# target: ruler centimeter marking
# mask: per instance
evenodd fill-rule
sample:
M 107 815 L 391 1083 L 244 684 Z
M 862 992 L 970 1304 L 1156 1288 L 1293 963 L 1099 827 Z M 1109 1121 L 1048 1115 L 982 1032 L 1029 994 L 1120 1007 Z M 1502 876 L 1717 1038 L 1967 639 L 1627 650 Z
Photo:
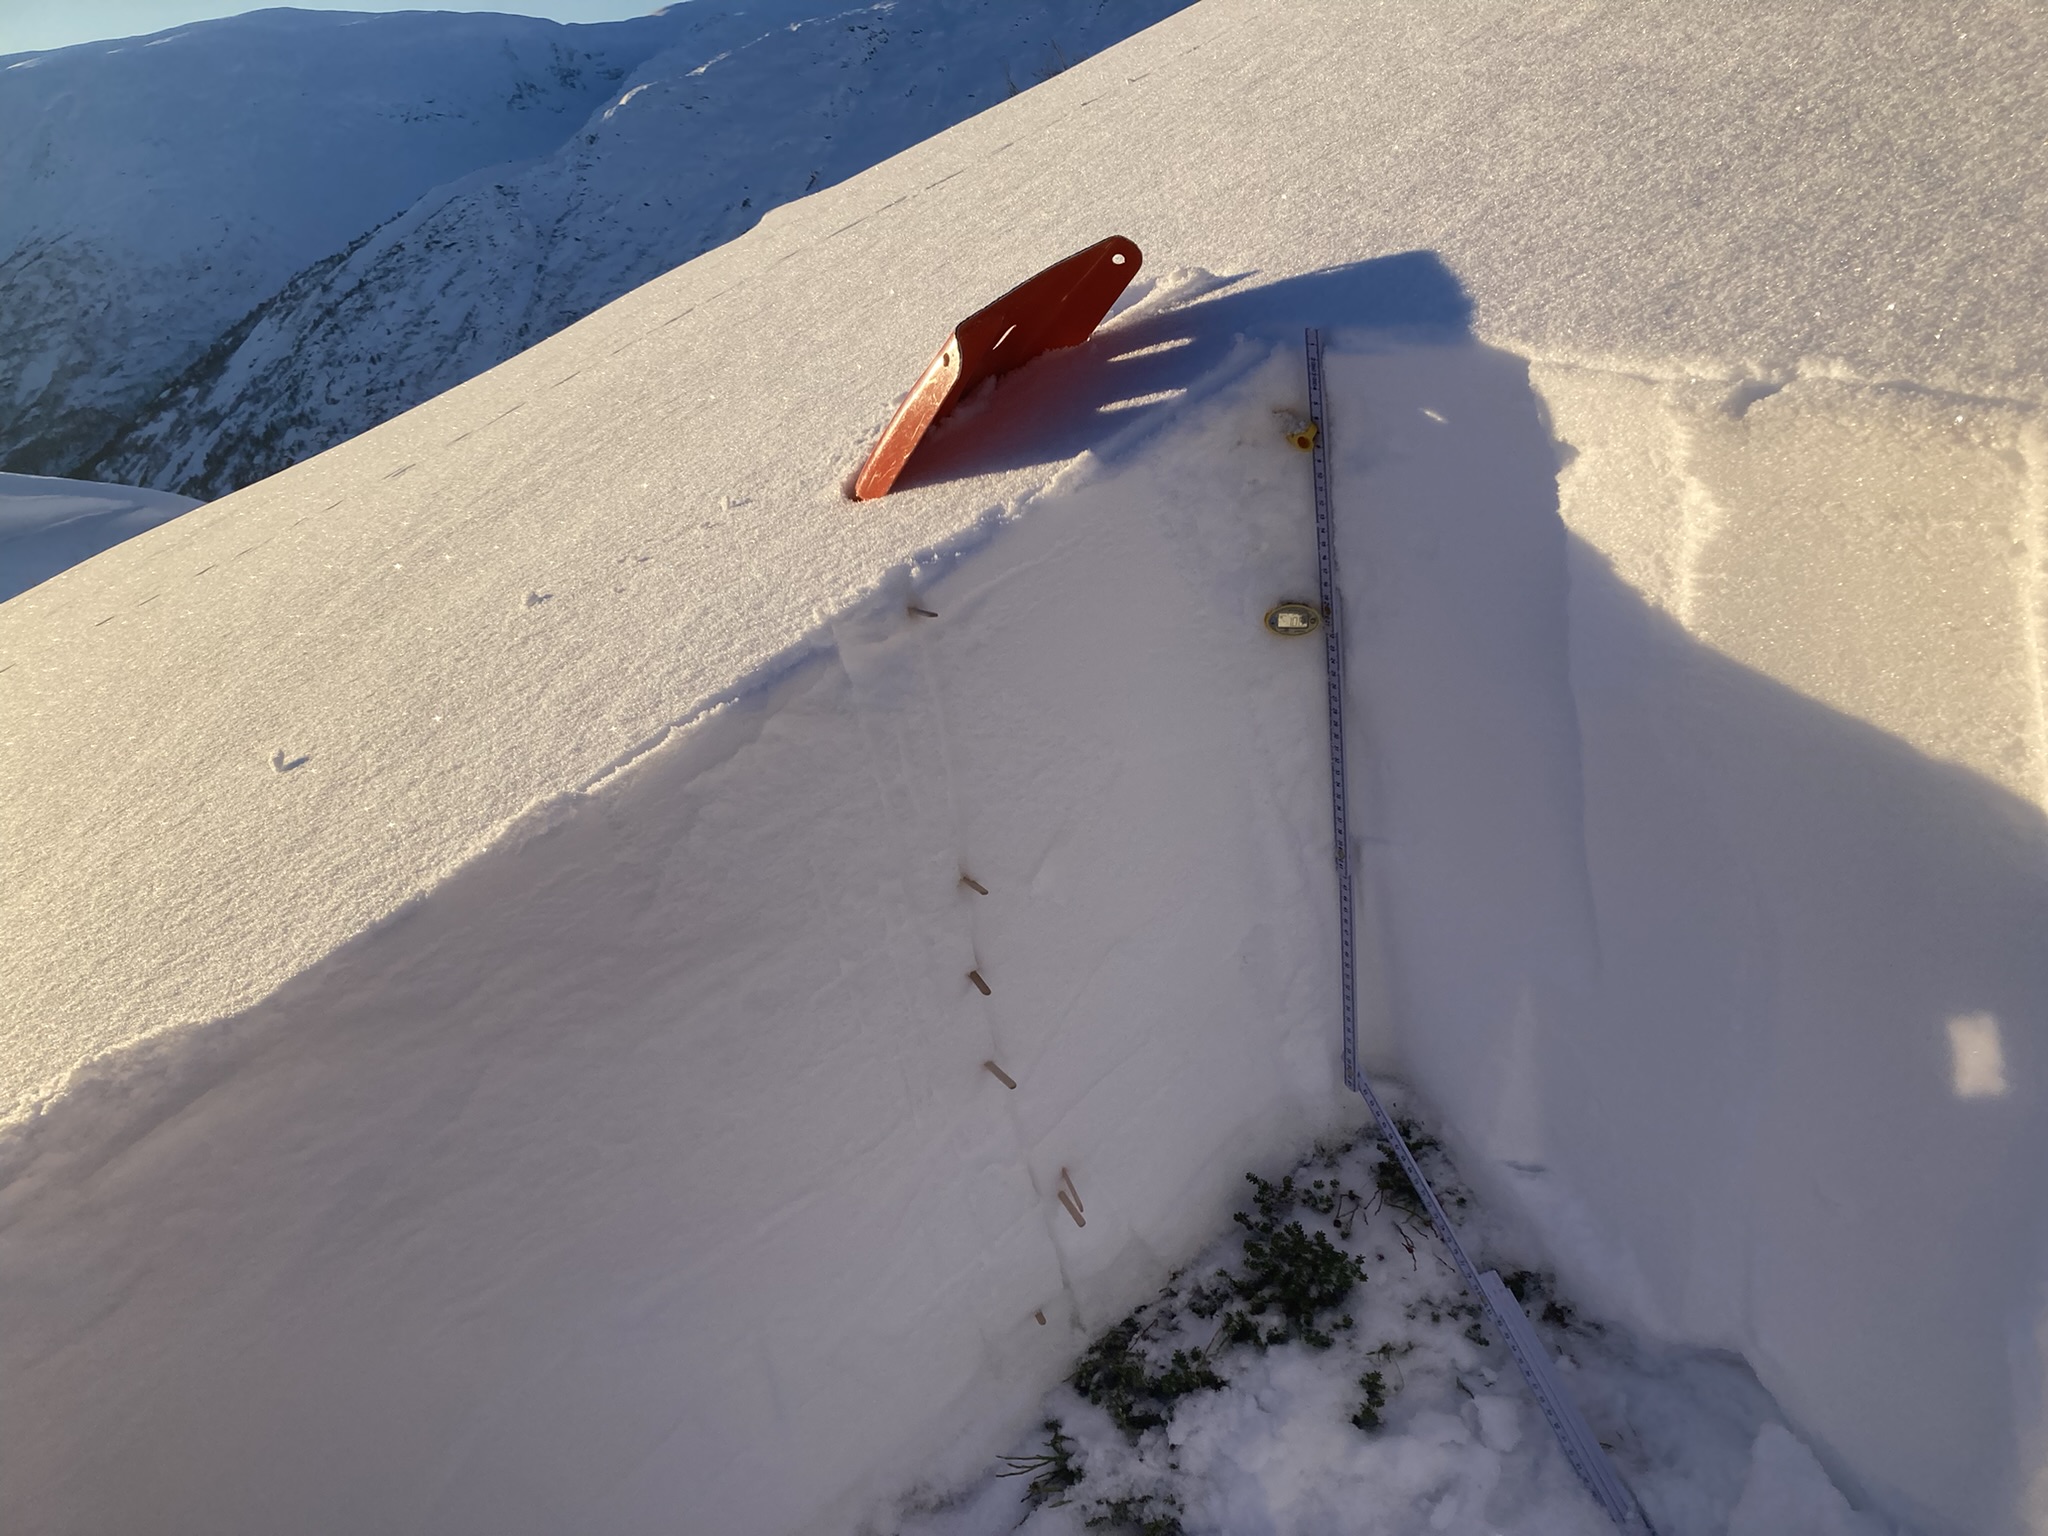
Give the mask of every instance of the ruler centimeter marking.
M 1496 1272 L 1478 1273 L 1405 1140 L 1357 1062 L 1355 916 L 1347 814 L 1340 607 L 1334 549 L 1322 345 L 1318 328 L 1305 331 L 1310 417 L 1315 430 L 1311 440 L 1320 601 L 1325 640 L 1333 820 L 1338 887 L 1342 992 L 1342 1062 L 1345 1085 L 1364 1097 L 1383 1141 L 1390 1147 L 1424 1205 L 1434 1229 L 1471 1293 L 1477 1298 L 1502 1337 L 1574 1471 L 1612 1520 L 1624 1530 L 1654 1533 L 1636 1501 L 1610 1465 L 1594 1433 L 1574 1406 L 1533 1326 Z
M 1327 697 L 1335 852 L 1339 891 L 1343 1073 L 1346 1086 L 1355 1087 L 1359 1080 L 1356 1061 L 1356 975 L 1354 937 L 1353 885 L 1349 856 L 1343 713 L 1342 649 L 1333 541 L 1320 331 L 1310 327 L 1306 333 L 1310 417 L 1315 429 L 1311 439 L 1320 605 L 1325 640 Z

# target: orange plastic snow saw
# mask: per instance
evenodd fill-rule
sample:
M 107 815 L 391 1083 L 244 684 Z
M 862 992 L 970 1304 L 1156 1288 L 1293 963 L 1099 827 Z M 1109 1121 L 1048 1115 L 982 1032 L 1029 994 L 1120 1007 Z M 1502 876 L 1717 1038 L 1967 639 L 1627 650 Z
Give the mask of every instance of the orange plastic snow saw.
M 929 428 L 984 380 L 1007 372 L 1045 352 L 1073 346 L 1087 339 L 1137 273 L 1143 258 L 1135 242 L 1115 235 L 1055 263 L 958 324 L 891 419 L 856 478 L 855 499 L 872 500 L 888 493 Z

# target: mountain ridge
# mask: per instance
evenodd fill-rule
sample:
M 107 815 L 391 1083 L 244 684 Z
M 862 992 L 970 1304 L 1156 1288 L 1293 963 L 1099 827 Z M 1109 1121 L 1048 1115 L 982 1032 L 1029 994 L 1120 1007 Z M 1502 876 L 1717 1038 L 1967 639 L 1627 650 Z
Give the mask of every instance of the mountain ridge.
M 295 266 L 238 272 L 194 303 L 158 298 L 167 335 L 140 350 L 122 343 L 141 323 L 103 297 L 130 286 L 143 296 L 181 294 L 187 263 L 137 274 L 113 237 L 57 248 L 24 240 L 0 259 L 0 295 L 18 293 L 17 316 L 66 317 L 0 327 L 0 360 L 24 385 L 0 409 L 0 463 L 11 469 L 128 482 L 211 499 L 288 466 L 481 372 L 682 261 L 741 234 L 769 209 L 849 175 L 1181 8 L 1187 0 L 1043 0 L 1019 7 L 988 0 L 893 0 L 850 6 L 796 0 L 719 7 L 695 0 L 641 20 L 537 33 L 517 17 L 506 39 L 545 39 L 559 54 L 509 80 L 482 72 L 507 94 L 506 113 L 550 112 L 551 142 L 528 133 L 507 153 L 451 169 L 317 249 L 302 239 Z M 167 33 L 143 46 L 185 45 L 286 13 L 267 12 Z M 422 117 L 435 102 L 429 81 L 381 112 Z M 492 34 L 471 16 L 446 33 L 472 47 Z M 71 319 L 103 303 L 108 322 L 80 328 Z
M 74 473 L 149 401 L 258 304 L 290 280 L 443 184 L 483 166 L 526 160 L 558 143 L 615 84 L 679 29 L 659 17 L 586 28 L 516 17 L 339 14 L 273 10 L 112 42 L 0 60 L 0 379 L 0 463 L 20 473 Z

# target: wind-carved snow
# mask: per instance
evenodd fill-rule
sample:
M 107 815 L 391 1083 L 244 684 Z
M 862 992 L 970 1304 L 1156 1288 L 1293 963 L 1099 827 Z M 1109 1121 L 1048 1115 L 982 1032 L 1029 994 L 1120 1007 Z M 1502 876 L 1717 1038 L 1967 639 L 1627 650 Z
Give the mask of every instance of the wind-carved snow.
M 0 262 L 15 333 L 0 329 L 0 370 L 14 358 L 21 378 L 11 420 L 0 416 L 0 452 L 11 466 L 149 484 L 212 498 L 289 465 L 483 371 L 663 271 L 741 233 L 778 205 L 839 180 L 1181 8 L 1188 0 L 899 0 L 850 7 L 825 0 L 769 0 L 726 8 L 695 0 L 641 21 L 569 28 L 511 18 L 417 16 L 303 19 L 282 12 L 193 27 L 139 64 L 142 100 L 112 124 L 190 119 L 154 158 L 66 131 L 59 92 L 129 87 L 91 47 L 47 56 L 21 78 L 15 165 L 0 157 L 0 205 L 52 155 L 67 165 L 65 179 L 16 213 L 18 249 Z M 225 115 L 208 74 L 249 68 L 271 77 L 267 93 Z M 127 160 L 151 196 L 113 203 L 94 177 Z M 61 221 L 56 210 L 94 205 L 98 222 Z M 396 54 L 409 64 L 395 80 L 375 62 Z M 171 204 L 161 232 L 137 215 Z M 0 86 L 0 145 L 10 107 Z

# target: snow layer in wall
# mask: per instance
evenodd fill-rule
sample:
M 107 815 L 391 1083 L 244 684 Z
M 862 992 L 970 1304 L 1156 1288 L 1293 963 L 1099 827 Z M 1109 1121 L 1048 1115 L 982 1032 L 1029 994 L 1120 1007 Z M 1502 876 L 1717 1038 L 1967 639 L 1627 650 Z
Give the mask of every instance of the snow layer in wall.
M 1196 1172 L 1177 1203 L 1142 1148 L 1210 1170 L 1317 1113 L 1302 1031 L 1331 972 L 1320 832 L 1298 829 L 1278 688 L 1227 659 L 1286 568 L 1243 543 L 1268 495 L 1169 435 L 1286 405 L 1234 335 L 1466 323 L 1481 345 L 1346 361 L 1332 422 L 1347 502 L 1347 587 L 1392 1007 L 1375 1042 L 1445 1108 L 1468 1169 L 1537 1217 L 1563 1265 L 1653 1326 L 1745 1349 L 1834 1473 L 1939 1530 L 2039 1530 L 2043 1217 L 2038 1192 L 2041 861 L 2023 658 L 2039 633 L 2037 418 L 2043 387 L 2040 17 L 2001 5 L 1868 16 L 1834 7 L 1315 6 L 1214 0 L 814 199 L 373 434 L 135 540 L 0 607 L 7 1089 L 26 1105 L 9 1151 L 1 1334 L 52 1390 L 2 1399 L 4 1473 L 59 1524 L 94 1497 L 184 1499 L 224 1526 L 235 1481 L 196 1470 L 245 1427 L 283 1457 L 271 1490 L 404 1487 L 490 1525 L 500 1490 L 478 1467 L 631 1528 L 745 1395 L 769 1445 L 902 1337 L 889 1242 L 932 1243 L 910 1384 L 765 1489 L 785 1529 L 1025 1405 L 1070 1342 L 1033 1322 L 1006 1355 L 1031 1263 L 970 1286 L 952 1182 L 908 1195 L 985 1123 L 900 1113 L 920 1091 L 1012 1093 L 968 1058 L 954 1081 L 905 978 L 965 969 L 879 965 L 860 925 L 910 947 L 941 912 L 933 845 L 851 834 L 818 811 L 845 777 L 788 786 L 790 839 L 755 825 L 775 766 L 717 745 L 742 717 L 796 731 L 836 657 L 886 652 L 902 572 L 970 544 L 929 621 L 1108 481 L 1061 478 L 1087 452 L 1131 494 L 1093 519 L 1194 517 L 1098 592 L 1078 551 L 1047 549 L 1040 568 L 1074 583 L 1015 632 L 1048 659 L 987 730 L 1029 733 L 1045 700 L 1095 700 L 1072 762 L 1165 768 L 1157 732 L 1189 732 L 1176 795 L 1203 812 L 1201 850 L 1075 834 L 1105 902 L 1046 922 L 1045 950 L 1114 1020 L 1075 1004 L 1072 1050 L 1104 1049 L 1185 1027 L 1196 1073 L 1242 1077 L 1247 1122 L 1058 1064 L 1049 1081 L 1074 1130 L 1026 1128 L 1004 1152 L 1044 1253 L 1106 1238 L 1102 1268 L 1071 1264 L 1076 1317 L 1158 1273 L 1215 1215 Z M 1035 266 L 1120 228 L 1161 271 L 1200 265 L 1234 280 L 1201 308 L 1015 382 L 1051 416 L 1007 438 L 993 408 L 906 493 L 854 510 L 835 489 L 948 325 Z M 1176 802 L 1049 763 L 1001 811 L 1116 803 L 1136 830 L 1187 836 Z M 695 1298 L 747 1289 L 845 1323 L 793 1353 L 738 1322 L 704 1345 Z M 684 1051 L 674 1024 L 695 996 L 774 1036 L 779 1077 L 679 1118 L 673 1105 L 758 1069 L 745 1028 Z M 1126 1167 L 1108 1219 L 1066 1232 L 1042 1182 L 1081 1147 Z M 672 923 L 639 930 L 621 911 L 680 912 L 704 902 L 763 902 L 671 986 Z M 619 958 L 569 998 L 537 959 L 589 912 Z M 830 1243 L 859 1273 L 803 1269 L 798 1196 L 846 1168 Z M 782 912 L 746 882 L 765 875 L 849 967 L 747 948 Z M 812 1128 L 773 1092 L 816 1091 L 837 1162 L 769 1155 Z M 1922 408 L 1958 395 L 1995 406 L 1974 443 Z M 820 728 L 816 774 L 854 775 L 870 745 Z M 1656 392 L 1693 376 L 1754 397 L 1745 413 Z M 868 1049 L 822 1060 L 843 986 Z M 521 817 L 588 790 L 551 843 Z M 679 1155 L 739 1121 L 743 1157 Z M 1909 580 L 1892 606 L 1855 595 L 1868 573 Z M 1990 625 L 1923 635 L 1919 604 Z M 832 1065 L 856 1079 L 859 1115 L 823 1096 Z M 1207 673 L 1154 653 L 1159 624 Z

